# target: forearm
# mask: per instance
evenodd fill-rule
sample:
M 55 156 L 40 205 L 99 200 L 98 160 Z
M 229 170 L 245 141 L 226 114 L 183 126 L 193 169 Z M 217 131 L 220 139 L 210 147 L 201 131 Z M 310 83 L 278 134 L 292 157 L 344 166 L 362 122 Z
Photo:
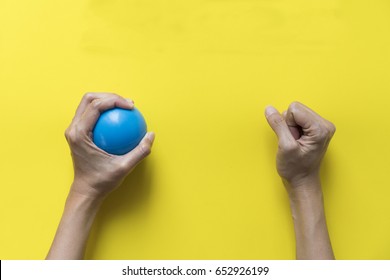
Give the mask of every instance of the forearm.
M 70 191 L 65 206 L 64 211 L 53 242 L 46 259 L 83 259 L 86 245 L 90 230 L 97 212 L 99 210 L 102 200 L 94 199 L 81 194 Z
M 320 180 L 318 178 L 313 180 L 307 181 L 305 186 L 299 186 L 302 188 L 296 188 L 292 187 L 293 191 L 289 192 L 290 204 L 294 225 L 296 244 L 296 259 L 334 259 L 334 255 L 332 249 L 325 218 L 324 206 Z

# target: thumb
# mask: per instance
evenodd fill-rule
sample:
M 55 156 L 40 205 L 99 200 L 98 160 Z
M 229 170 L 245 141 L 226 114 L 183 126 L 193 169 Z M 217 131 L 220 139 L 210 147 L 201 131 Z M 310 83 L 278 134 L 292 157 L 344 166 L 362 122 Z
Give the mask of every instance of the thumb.
M 146 157 L 151 153 L 151 149 L 155 138 L 155 134 L 152 132 L 148 132 L 137 146 L 131 151 L 123 156 L 126 165 L 128 170 L 130 171 L 139 163 Z
M 292 135 L 288 126 L 282 115 L 272 106 L 267 106 L 265 110 L 265 115 L 268 122 L 270 126 L 273 130 L 277 136 L 279 140 L 279 143 L 283 144 L 291 141 L 295 141 L 293 135 Z

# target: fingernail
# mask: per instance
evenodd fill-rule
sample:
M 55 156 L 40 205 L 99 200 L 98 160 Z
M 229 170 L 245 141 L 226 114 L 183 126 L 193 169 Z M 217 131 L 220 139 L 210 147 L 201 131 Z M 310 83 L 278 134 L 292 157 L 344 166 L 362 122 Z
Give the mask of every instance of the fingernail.
M 147 138 L 152 142 L 153 142 L 155 137 L 155 133 L 153 132 L 148 132 L 147 134 Z
M 265 116 L 268 117 L 273 114 L 275 113 L 279 113 L 278 112 L 274 107 L 269 105 L 269 106 L 266 107 L 265 112 Z
M 129 106 L 134 107 L 134 101 L 128 98 L 126 98 L 126 101 L 131 105 Z

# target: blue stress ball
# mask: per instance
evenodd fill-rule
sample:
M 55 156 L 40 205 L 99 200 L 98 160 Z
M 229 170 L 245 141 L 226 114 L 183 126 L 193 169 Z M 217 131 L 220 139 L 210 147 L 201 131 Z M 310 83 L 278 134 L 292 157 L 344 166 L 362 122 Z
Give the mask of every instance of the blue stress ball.
M 111 154 L 118 155 L 122 155 L 127 153 L 135 148 L 146 134 L 147 128 L 145 121 L 141 113 L 135 108 L 131 110 L 119 108 L 113 108 L 102 113 L 99 118 L 93 130 L 93 142 L 101 149 Z

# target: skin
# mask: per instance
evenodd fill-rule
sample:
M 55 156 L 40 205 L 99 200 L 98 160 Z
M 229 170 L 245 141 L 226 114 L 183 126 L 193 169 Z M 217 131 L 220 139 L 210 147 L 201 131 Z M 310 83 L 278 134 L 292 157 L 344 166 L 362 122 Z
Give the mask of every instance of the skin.
M 272 106 L 268 106 L 265 110 L 266 119 L 278 138 L 278 149 L 276 159 L 277 170 L 282 180 L 289 197 L 295 233 L 296 245 L 296 259 L 334 259 L 334 256 L 326 223 L 321 182 L 319 174 L 321 163 L 330 141 L 336 130 L 333 124 L 320 116 L 312 110 L 299 102 L 293 102 L 286 111 L 281 114 Z
M 54 239 L 46 259 L 83 259 L 89 233 L 96 215 L 105 198 L 122 183 L 125 178 L 136 166 L 140 162 L 150 154 L 154 138 L 154 132 L 148 132 L 137 147 L 125 155 L 119 156 L 109 154 L 97 147 L 92 140 L 92 132 L 95 124 L 102 112 L 115 107 L 130 109 L 134 108 L 134 101 L 110 93 L 87 93 L 83 97 L 70 125 L 65 132 L 65 136 L 70 148 L 74 167 L 74 180 L 71 186 L 65 205 L 63 214 Z
M 70 125 L 65 132 L 65 136 L 70 147 L 74 169 L 74 179 L 67 197 L 63 214 L 54 239 L 46 259 L 83 259 L 86 245 L 90 230 L 96 215 L 104 199 L 123 182 L 124 178 L 134 169 L 137 164 L 150 154 L 155 134 L 149 131 L 135 149 L 123 156 L 111 155 L 98 148 L 92 141 L 92 133 L 94 125 L 102 112 L 115 107 L 130 109 L 134 107 L 133 101 L 121 97 L 115 94 L 105 93 L 86 93 L 83 98 Z M 268 122 L 278 137 L 279 141 L 277 156 L 277 169 L 289 196 L 296 238 L 296 249 L 297 259 L 334 259 L 325 218 L 322 191 L 319 173 L 321 162 L 330 141 L 335 131 L 335 126 L 302 104 L 294 101 L 282 115 L 272 106 L 267 107 L 265 113 Z

